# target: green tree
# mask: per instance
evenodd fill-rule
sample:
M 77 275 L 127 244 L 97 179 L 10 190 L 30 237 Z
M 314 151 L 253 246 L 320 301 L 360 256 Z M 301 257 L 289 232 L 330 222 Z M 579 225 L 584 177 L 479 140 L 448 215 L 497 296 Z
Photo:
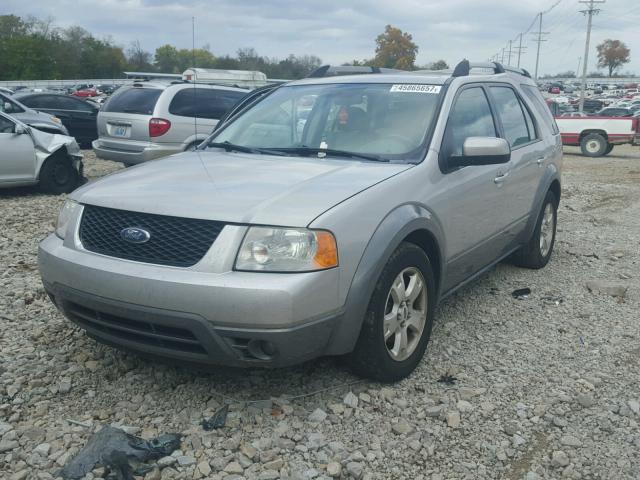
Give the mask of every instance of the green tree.
M 164 45 L 155 49 L 154 64 L 157 70 L 164 73 L 178 73 L 178 51 L 174 46 L 167 44 Z
M 418 46 L 414 43 L 410 34 L 403 32 L 398 28 L 387 25 L 384 32 L 375 39 L 376 46 L 374 62 L 376 66 L 381 67 L 410 70 L 415 68 L 415 61 L 418 50 Z
M 429 67 L 430 70 L 441 70 L 450 69 L 449 65 L 442 59 L 432 63 Z
M 624 43 L 619 40 L 606 39 L 600 44 L 596 46 L 598 54 L 598 68 L 607 68 L 609 77 L 611 77 L 616 70 L 630 61 L 630 50 Z

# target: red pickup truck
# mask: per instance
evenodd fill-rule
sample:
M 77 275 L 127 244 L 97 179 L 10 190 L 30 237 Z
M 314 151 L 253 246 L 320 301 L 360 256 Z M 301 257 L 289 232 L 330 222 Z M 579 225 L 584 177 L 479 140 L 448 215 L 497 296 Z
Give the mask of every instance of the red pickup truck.
M 591 157 L 598 157 L 606 155 L 612 151 L 615 145 L 624 144 L 640 145 L 640 118 L 630 117 L 573 116 L 557 116 L 557 106 L 554 102 L 546 101 L 553 114 L 561 134 L 563 145 L 580 146 L 583 155 Z

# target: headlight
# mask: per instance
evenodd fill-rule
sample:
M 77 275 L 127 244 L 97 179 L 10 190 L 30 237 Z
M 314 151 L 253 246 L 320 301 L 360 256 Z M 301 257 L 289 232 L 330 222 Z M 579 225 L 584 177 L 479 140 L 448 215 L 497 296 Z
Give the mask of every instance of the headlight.
M 59 238 L 64 239 L 69 223 L 80 206 L 78 203 L 72 200 L 66 200 L 62 208 L 59 213 L 56 226 L 55 233 Z
M 338 266 L 338 256 L 335 238 L 329 231 L 288 228 L 251 227 L 246 234 L 237 256 L 235 270 L 254 271 L 285 272 L 300 272 L 326 269 Z

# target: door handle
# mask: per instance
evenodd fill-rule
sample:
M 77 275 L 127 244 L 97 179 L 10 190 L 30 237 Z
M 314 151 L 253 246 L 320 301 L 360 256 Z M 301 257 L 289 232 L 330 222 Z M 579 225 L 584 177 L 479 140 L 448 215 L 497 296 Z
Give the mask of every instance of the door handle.
M 542 165 L 545 159 L 546 158 L 542 157 L 536 160 L 537 165 Z
M 500 184 L 508 177 L 509 173 L 510 172 L 504 172 L 506 173 L 499 172 L 497 176 L 494 179 L 494 183 L 499 184 Z

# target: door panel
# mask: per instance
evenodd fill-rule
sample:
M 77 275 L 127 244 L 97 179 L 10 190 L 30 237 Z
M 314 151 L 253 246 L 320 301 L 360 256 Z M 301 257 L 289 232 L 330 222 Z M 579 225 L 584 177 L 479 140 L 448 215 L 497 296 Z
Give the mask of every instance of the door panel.
M 492 85 L 489 89 L 502 130 L 504 138 L 509 142 L 512 149 L 510 162 L 511 168 L 511 179 L 506 183 L 505 194 L 508 199 L 510 222 L 512 226 L 506 234 L 511 244 L 515 244 L 519 239 L 519 235 L 524 228 L 530 214 L 545 159 L 545 150 L 544 143 L 541 139 L 540 128 L 536 125 L 528 108 L 512 87 Z
M 510 164 L 502 164 L 478 166 L 469 166 L 453 171 L 448 171 L 446 161 L 452 155 L 461 155 L 464 142 L 468 137 L 497 137 L 498 133 L 488 99 L 483 87 L 472 86 L 464 89 L 458 94 L 450 113 L 440 151 L 441 169 L 445 172 L 437 183 L 442 185 L 443 195 L 436 195 L 435 212 L 442 221 L 447 241 L 447 274 L 445 291 L 460 283 L 502 255 L 506 247 L 504 232 L 508 229 L 511 219 L 508 213 L 509 206 L 504 192 L 510 180 Z
M 1 133 L 5 131 L 7 119 L 0 117 L 0 182 L 7 183 L 30 180 L 35 179 L 35 170 L 36 160 L 34 144 L 29 134 Z

